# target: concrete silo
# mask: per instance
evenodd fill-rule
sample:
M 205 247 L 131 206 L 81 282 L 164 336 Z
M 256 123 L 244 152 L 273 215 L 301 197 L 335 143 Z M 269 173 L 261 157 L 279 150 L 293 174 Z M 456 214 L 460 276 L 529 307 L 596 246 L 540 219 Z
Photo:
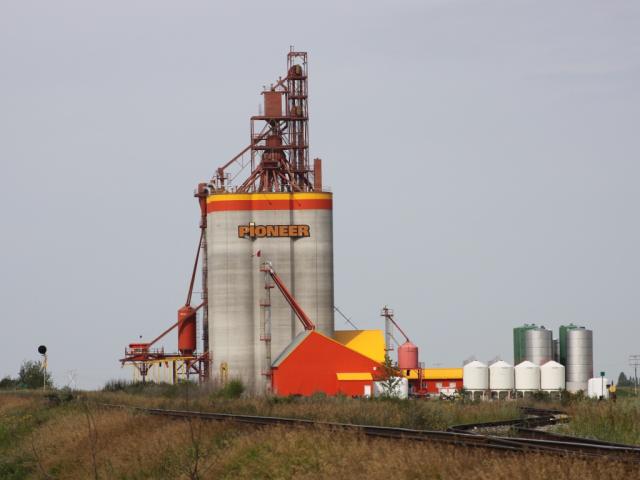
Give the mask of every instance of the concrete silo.
M 212 181 L 199 185 L 198 192 L 206 231 L 204 281 L 204 344 L 209 353 L 210 377 L 223 382 L 233 378 L 241 379 L 250 391 L 262 392 L 269 389 L 271 363 L 303 329 L 286 301 L 278 293 L 270 294 L 271 285 L 259 266 L 268 261 L 322 334 L 333 336 L 334 318 L 332 194 L 322 188 L 321 160 L 309 161 L 307 91 L 307 54 L 293 51 L 287 55 L 287 74 L 264 91 L 264 112 L 251 118 L 250 145 L 216 171 Z M 242 169 L 250 165 L 251 170 L 241 184 L 233 183 Z
M 259 267 L 263 261 L 271 262 L 307 314 L 314 320 L 317 330 L 328 335 L 333 335 L 333 284 L 332 195 L 324 193 L 264 193 L 242 194 L 213 194 L 207 200 L 208 288 L 208 313 L 212 374 L 215 379 L 222 368 L 228 378 L 241 378 L 249 388 L 261 389 L 265 387 L 269 368 L 264 323 L 265 278 Z M 271 320 L 270 331 L 270 354 L 273 359 L 288 345 L 302 328 L 287 302 L 279 295 L 272 295 L 270 299 Z M 267 231 L 272 226 L 278 226 L 280 236 L 268 236 Z

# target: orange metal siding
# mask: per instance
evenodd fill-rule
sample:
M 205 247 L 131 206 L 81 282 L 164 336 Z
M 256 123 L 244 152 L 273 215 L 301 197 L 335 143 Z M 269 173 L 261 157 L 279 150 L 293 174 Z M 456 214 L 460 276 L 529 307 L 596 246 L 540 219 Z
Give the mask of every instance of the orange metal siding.
M 410 381 L 410 386 L 414 391 L 416 393 L 420 392 L 434 394 L 439 394 L 441 389 L 455 389 L 459 391 L 463 388 L 462 379 L 452 378 L 450 379 L 426 380 L 422 380 L 422 388 L 419 388 L 417 379 Z
M 315 331 L 309 334 L 272 372 L 272 385 L 274 393 L 281 395 L 311 395 L 317 392 L 323 392 L 329 395 L 335 395 L 339 393 L 351 396 L 362 396 L 366 385 L 372 386 L 373 381 L 363 380 L 338 380 L 337 373 L 357 373 L 370 372 L 374 379 L 380 371 L 380 364 Z
M 332 210 L 332 193 L 255 193 L 253 194 L 218 194 L 207 196 L 206 207 L 207 213 L 226 211 L 271 210 Z

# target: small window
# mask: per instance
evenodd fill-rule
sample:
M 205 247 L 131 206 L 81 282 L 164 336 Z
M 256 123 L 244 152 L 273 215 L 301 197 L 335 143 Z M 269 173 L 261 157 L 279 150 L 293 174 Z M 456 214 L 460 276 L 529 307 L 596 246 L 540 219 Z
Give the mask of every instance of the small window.
M 370 397 L 371 395 L 371 385 L 365 385 L 364 388 L 364 396 L 366 397 Z

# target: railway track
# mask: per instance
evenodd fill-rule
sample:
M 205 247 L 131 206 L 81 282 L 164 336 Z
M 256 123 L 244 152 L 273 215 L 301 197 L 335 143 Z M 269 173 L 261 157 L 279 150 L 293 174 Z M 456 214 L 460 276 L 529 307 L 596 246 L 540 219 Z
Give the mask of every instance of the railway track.
M 510 429 L 516 429 L 531 430 L 536 427 L 546 426 L 566 422 L 569 418 L 565 412 L 559 410 L 543 409 L 528 407 L 519 407 L 523 416 L 521 418 L 488 422 L 456 425 L 448 427 L 448 431 L 455 432 L 467 433 L 471 432 L 476 433 L 482 431 L 507 427 Z
M 461 433 L 468 432 L 483 436 L 495 437 L 486 431 L 508 427 L 509 430 L 518 434 L 518 436 L 500 437 L 505 438 L 522 445 L 525 449 L 533 446 L 548 447 L 554 451 L 568 453 L 577 453 L 588 456 L 622 458 L 636 462 L 640 462 L 640 447 L 636 446 L 565 435 L 559 434 L 537 429 L 537 428 L 566 422 L 570 419 L 566 413 L 560 410 L 535 408 L 531 407 L 520 407 L 523 418 L 500 421 L 460 425 L 449 427 L 448 431 Z
M 279 425 L 291 427 L 323 428 L 331 430 L 350 431 L 370 437 L 398 439 L 436 443 L 440 444 L 514 452 L 531 452 L 562 455 L 578 455 L 587 457 L 604 458 L 640 464 L 640 447 L 566 436 L 539 431 L 529 427 L 550 425 L 563 416 L 565 412 L 536 409 L 522 409 L 526 417 L 519 419 L 452 426 L 447 431 L 425 430 L 319 421 L 303 419 L 182 410 L 172 410 L 134 407 L 125 405 L 101 404 L 103 407 L 127 409 L 150 415 L 187 419 L 191 418 L 213 421 L 226 421 L 257 426 L 268 426 Z M 523 436 L 495 435 L 477 432 L 499 427 L 511 427 Z

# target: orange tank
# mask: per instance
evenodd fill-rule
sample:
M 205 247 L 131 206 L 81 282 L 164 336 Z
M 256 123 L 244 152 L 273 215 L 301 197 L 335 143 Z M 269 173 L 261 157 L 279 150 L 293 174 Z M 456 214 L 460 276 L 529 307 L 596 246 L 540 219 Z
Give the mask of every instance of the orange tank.
M 196 311 L 189 306 L 184 306 L 178 310 L 178 348 L 181 354 L 186 355 L 191 355 L 196 349 Z
M 282 93 L 274 91 L 263 91 L 264 99 L 264 115 L 267 117 L 282 117 Z
M 401 369 L 415 369 L 419 368 L 418 353 L 418 347 L 414 344 L 408 341 L 407 341 L 398 348 L 398 367 Z
M 269 135 L 266 139 L 266 146 L 269 147 L 278 147 L 282 146 L 283 140 L 282 142 L 282 137 L 278 135 Z
M 291 67 L 288 72 L 288 76 L 291 77 L 301 77 L 303 73 L 302 66 L 297 64 L 292 66 Z

